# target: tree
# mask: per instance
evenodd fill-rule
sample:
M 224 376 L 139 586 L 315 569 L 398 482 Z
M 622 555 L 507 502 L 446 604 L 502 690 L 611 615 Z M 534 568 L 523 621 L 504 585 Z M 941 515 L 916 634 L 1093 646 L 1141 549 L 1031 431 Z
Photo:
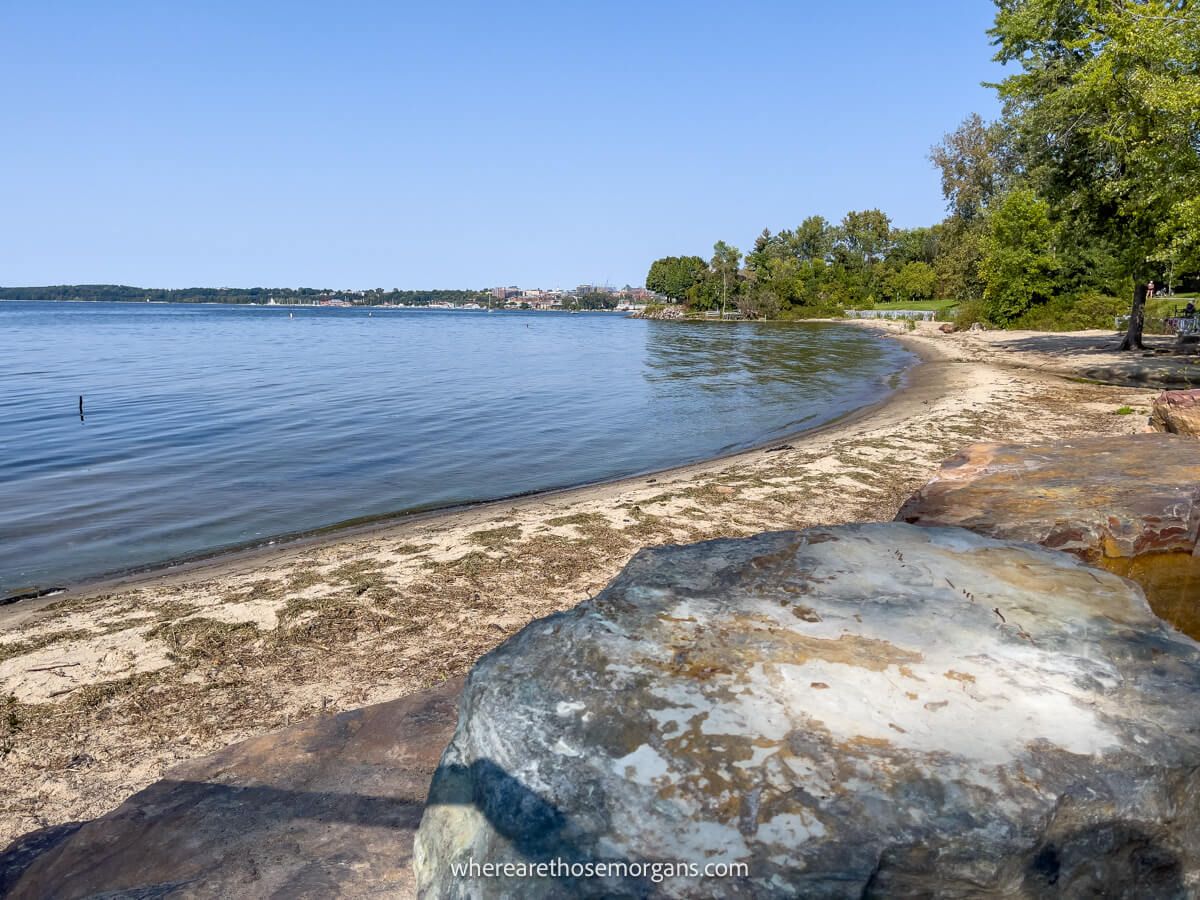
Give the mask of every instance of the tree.
M 922 262 L 932 266 L 936 261 L 940 236 L 940 227 L 919 227 L 910 229 L 897 229 L 892 231 L 892 245 L 887 257 L 887 262 L 891 265 L 899 267 L 911 262 Z
M 790 235 L 786 242 L 795 256 L 804 262 L 825 261 L 832 255 L 835 240 L 834 230 L 824 218 L 820 215 L 807 217 Z
M 907 263 L 893 273 L 889 280 L 889 287 L 893 296 L 901 302 L 909 302 L 927 300 L 933 296 L 937 281 L 937 276 L 933 267 L 922 260 Z
M 1067 227 L 1118 247 L 1121 272 L 1133 281 L 1132 315 L 1122 349 L 1141 348 L 1147 280 L 1154 275 L 1156 263 L 1172 257 L 1195 255 L 1200 244 L 1200 31 L 1200 7 L 1192 0 L 995 0 L 998 10 L 991 34 L 998 48 L 997 61 L 1018 64 L 1022 70 L 997 85 L 1025 174 Z
M 1008 135 L 1002 123 L 986 123 L 978 114 L 972 113 L 955 131 L 945 135 L 942 142 L 931 149 L 929 158 L 941 172 L 942 191 L 952 214 L 968 223 L 984 213 L 994 197 L 999 195 L 1013 175 L 1016 164 L 1007 142 Z
M 892 232 L 889 218 L 879 209 L 848 212 L 837 229 L 833 255 L 835 262 L 833 277 L 842 281 L 842 294 L 861 304 L 871 304 L 881 292 L 883 274 L 878 265 L 892 249 Z
M 684 302 L 692 289 L 704 281 L 708 273 L 708 266 L 704 259 L 698 256 L 687 256 L 683 257 L 666 257 L 653 261 L 646 278 L 646 289 L 662 294 L 677 302 Z
M 891 247 L 891 225 L 888 216 L 878 209 L 862 211 L 850 211 L 844 217 L 838 232 L 838 244 L 850 260 L 864 269 L 883 257 Z
M 1057 263 L 1053 253 L 1053 236 L 1048 204 L 1028 189 L 1014 189 L 998 201 L 988 217 L 988 228 L 983 243 L 984 255 L 979 269 L 985 285 L 983 295 L 985 314 L 990 321 L 1000 324 L 1007 324 L 1029 310 L 1035 303 L 1049 299 L 1054 292 Z
M 721 315 L 724 319 L 731 281 L 736 286 L 741 258 L 741 253 L 737 248 L 727 244 L 723 241 L 718 241 L 714 246 L 714 253 L 711 263 L 712 270 L 720 280 L 721 288 Z
M 983 283 L 979 273 L 979 267 L 983 257 L 983 240 L 987 221 L 982 218 L 966 221 L 957 216 L 951 216 L 942 225 L 938 241 L 938 252 L 934 265 L 937 275 L 937 289 L 939 296 L 959 300 L 980 300 L 983 293 Z

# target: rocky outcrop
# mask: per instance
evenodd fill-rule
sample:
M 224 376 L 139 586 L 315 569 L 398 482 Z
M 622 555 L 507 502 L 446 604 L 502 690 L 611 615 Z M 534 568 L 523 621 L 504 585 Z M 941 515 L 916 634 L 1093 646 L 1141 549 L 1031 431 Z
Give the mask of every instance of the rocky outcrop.
M 653 305 L 633 313 L 630 317 L 657 320 L 681 320 L 687 318 L 687 306 L 670 304 L 672 305 Z
M 415 896 L 411 869 L 411 839 L 421 815 L 430 777 L 456 723 L 459 679 L 422 694 L 307 722 L 276 734 L 255 738 L 179 767 L 105 817 L 23 838 L 0 855 L 0 894 L 9 898 L 77 898 L 97 896 L 217 898 Z
M 896 520 L 923 525 L 958 525 L 993 537 L 1033 542 L 1069 552 L 1141 584 L 1156 612 L 1195 638 L 1200 632 L 1200 444 L 1174 435 L 1149 434 L 1120 437 L 1096 437 L 1036 446 L 975 444 L 945 463 L 937 477 L 903 506 Z
M 1134 585 L 1066 554 L 983 537 L 957 528 L 921 528 L 897 523 L 807 530 L 641 552 L 603 593 L 571 610 L 532 624 L 476 665 L 463 693 L 459 726 L 434 778 L 415 848 L 417 878 L 427 897 L 532 897 L 1185 896 L 1200 883 L 1200 647 L 1157 620 Z M 470 864 L 542 864 L 559 877 L 486 876 Z M 717 878 L 666 870 L 677 865 L 745 864 L 746 874 Z
M 1154 402 L 1150 419 L 1150 425 L 1155 431 L 1172 433 L 1200 439 L 1200 390 L 1188 390 L 1186 391 L 1166 391 L 1159 395 Z

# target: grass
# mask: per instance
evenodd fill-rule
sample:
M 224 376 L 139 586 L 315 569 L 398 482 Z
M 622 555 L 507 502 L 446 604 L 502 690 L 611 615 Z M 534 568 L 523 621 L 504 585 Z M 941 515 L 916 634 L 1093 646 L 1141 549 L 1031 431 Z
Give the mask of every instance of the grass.
M 1147 301 L 1146 312 L 1147 316 L 1167 317 L 1174 316 L 1182 312 L 1189 299 L 1196 300 L 1196 295 L 1178 294 L 1172 297 L 1159 297 Z
M 1133 408 L 1126 406 L 1122 406 L 1116 410 L 1116 414 L 1121 416 L 1134 414 Z

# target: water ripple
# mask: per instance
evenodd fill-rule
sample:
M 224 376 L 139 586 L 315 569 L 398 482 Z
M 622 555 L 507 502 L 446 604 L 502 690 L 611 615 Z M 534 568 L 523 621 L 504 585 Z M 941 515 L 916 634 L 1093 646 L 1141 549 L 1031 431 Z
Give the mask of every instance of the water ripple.
M 613 316 L 419 311 L 299 310 L 291 320 L 286 309 L 141 305 L 3 303 L 0 322 L 9 347 L 0 368 L 0 595 L 30 584 L 55 584 L 353 518 L 504 496 L 653 470 L 751 446 L 823 422 L 879 397 L 888 378 L 910 361 L 906 354 L 862 331 L 831 325 L 740 325 L 641 322 Z M 78 395 L 84 395 L 84 421 L 78 415 Z

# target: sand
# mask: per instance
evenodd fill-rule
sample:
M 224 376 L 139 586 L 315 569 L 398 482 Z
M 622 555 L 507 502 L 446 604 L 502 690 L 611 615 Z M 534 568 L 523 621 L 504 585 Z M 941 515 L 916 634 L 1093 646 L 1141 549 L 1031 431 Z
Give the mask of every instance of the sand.
M 649 476 L 449 513 L 232 556 L 0 608 L 0 845 L 32 829 L 101 815 L 181 761 L 311 716 L 397 698 L 468 670 L 477 659 L 530 621 L 594 595 L 643 546 L 855 521 L 886 520 L 953 452 L 977 440 L 1032 441 L 1087 434 L 1143 430 L 1155 390 L 1084 383 L 1052 339 L 1021 341 L 993 334 L 940 334 L 930 322 L 911 332 L 897 324 L 868 321 L 860 325 L 890 331 L 925 359 L 886 403 L 784 444 Z

